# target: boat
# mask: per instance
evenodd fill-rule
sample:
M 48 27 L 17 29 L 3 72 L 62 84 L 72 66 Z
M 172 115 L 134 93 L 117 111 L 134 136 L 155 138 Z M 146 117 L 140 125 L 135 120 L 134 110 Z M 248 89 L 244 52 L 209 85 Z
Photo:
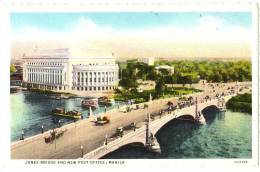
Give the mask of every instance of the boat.
M 58 116 L 65 117 L 69 118 L 80 119 L 82 115 L 82 113 L 76 110 L 68 111 L 66 112 L 64 108 L 56 108 L 52 110 L 52 114 Z
M 89 98 L 85 98 L 84 101 L 83 99 L 81 103 L 82 107 L 89 108 L 90 107 L 95 109 L 98 108 L 98 99 L 96 98 L 87 97 Z
M 105 96 L 103 97 L 99 97 L 98 100 L 98 104 L 104 106 L 112 106 L 114 103 L 113 99 L 109 99 L 109 98 Z

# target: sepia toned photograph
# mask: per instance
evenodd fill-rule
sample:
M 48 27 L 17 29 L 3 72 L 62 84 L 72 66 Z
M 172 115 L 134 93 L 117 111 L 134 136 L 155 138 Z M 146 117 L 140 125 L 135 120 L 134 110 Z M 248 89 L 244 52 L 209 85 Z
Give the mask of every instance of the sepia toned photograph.
M 10 14 L 11 46 L 10 78 L 11 146 L 11 159 L 173 159 L 226 159 L 235 158 L 252 159 L 252 11 L 214 12 L 169 12 L 153 11 L 151 12 L 14 12 Z

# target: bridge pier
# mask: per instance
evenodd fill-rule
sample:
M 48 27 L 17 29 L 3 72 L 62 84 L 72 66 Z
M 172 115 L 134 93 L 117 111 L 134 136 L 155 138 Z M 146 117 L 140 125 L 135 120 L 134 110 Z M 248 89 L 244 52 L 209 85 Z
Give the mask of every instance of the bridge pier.
M 146 131 L 146 143 L 145 145 L 146 149 L 152 152 L 157 153 L 161 153 L 160 145 L 159 144 L 156 138 L 152 132 L 150 132 L 150 113 L 148 113 L 147 116 Z
M 197 98 L 196 96 L 195 105 L 195 122 L 199 123 L 200 124 L 205 124 L 206 122 L 206 121 L 201 111 L 199 110 L 198 109 L 198 103 Z
M 205 120 L 204 116 L 203 116 L 201 111 L 197 111 L 195 117 L 195 122 L 199 124 L 206 124 L 206 120 Z
M 157 153 L 161 153 L 160 145 L 157 140 L 155 136 L 151 133 L 150 132 L 149 144 L 146 144 L 146 149 L 152 152 Z
M 219 98 L 218 101 L 217 105 L 219 112 L 225 112 L 226 110 L 226 103 L 224 98 Z

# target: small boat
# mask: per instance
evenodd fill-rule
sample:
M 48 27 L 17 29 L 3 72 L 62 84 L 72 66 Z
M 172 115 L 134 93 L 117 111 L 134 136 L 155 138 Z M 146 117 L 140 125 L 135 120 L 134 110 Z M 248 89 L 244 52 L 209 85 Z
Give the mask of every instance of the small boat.
M 109 98 L 105 96 L 103 97 L 99 97 L 98 100 L 98 104 L 104 106 L 112 106 L 114 103 L 113 99 L 109 99 Z
M 98 99 L 94 98 L 85 98 L 81 103 L 82 107 L 89 108 L 90 107 L 95 109 L 98 108 Z
M 65 117 L 69 118 L 80 119 L 82 115 L 82 113 L 76 110 L 68 111 L 66 112 L 64 108 L 56 108 L 52 110 L 52 114 L 58 116 Z

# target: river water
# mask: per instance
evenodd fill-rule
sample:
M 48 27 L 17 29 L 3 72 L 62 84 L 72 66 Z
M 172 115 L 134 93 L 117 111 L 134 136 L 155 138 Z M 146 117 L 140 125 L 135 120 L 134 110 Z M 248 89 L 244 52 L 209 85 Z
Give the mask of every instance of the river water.
M 146 159 L 155 158 L 153 159 L 160 158 L 166 159 L 170 158 L 174 159 L 195 158 L 251 158 L 252 145 L 251 140 L 251 115 L 249 114 L 228 111 L 224 113 L 219 113 L 213 110 L 207 110 L 204 114 L 207 118 L 207 123 L 204 125 L 198 125 L 188 121 L 174 120 L 165 125 L 157 134 L 156 136 L 161 148 L 161 154 L 152 153 L 140 147 L 135 147 L 128 145 L 117 150 L 102 158 L 105 159 L 117 159 L 148 158 Z
M 134 147 L 130 145 L 125 146 L 106 156 L 103 158 L 127 158 L 179 158 L 251 158 L 251 127 L 251 115 L 249 114 L 228 111 L 224 113 L 219 113 L 211 109 L 203 111 L 207 122 L 205 125 L 198 125 L 188 121 L 174 120 L 165 125 L 156 135 L 158 141 L 160 145 L 162 153 L 160 154 L 154 154 L 140 147 Z M 63 106 L 69 110 L 75 109 L 83 112 L 84 119 L 87 117 L 88 109 L 81 109 L 81 99 L 77 98 L 76 99 L 60 100 L 51 99 L 47 96 L 26 92 L 20 92 L 11 94 L 11 141 L 19 140 L 23 128 L 26 136 L 27 137 L 37 134 L 41 132 L 41 126 L 43 123 L 45 131 L 46 130 L 58 127 L 57 119 L 50 114 L 51 110 L 57 107 Z M 72 120 L 62 118 L 62 125 L 73 122 Z M 92 113 L 97 114 L 104 111 L 104 107 L 101 107 Z M 110 108 L 115 108 L 119 105 L 118 101 L 115 106 Z
M 81 105 L 82 98 L 62 99 L 60 100 L 52 99 L 48 96 L 41 94 L 36 93 L 32 93 L 25 91 L 14 93 L 11 94 L 11 141 L 15 141 L 20 139 L 23 130 L 26 138 L 40 133 L 41 133 L 41 128 L 43 124 L 43 126 L 45 131 L 51 129 L 58 127 L 58 120 L 61 119 L 61 125 L 63 125 L 74 122 L 74 119 L 59 118 L 51 115 L 52 109 L 59 107 L 65 107 L 66 111 L 69 110 L 78 110 L 82 112 L 84 119 L 88 116 L 89 109 L 82 108 Z M 100 106 L 97 110 L 92 110 L 94 115 L 98 114 L 105 111 L 104 107 Z M 107 108 L 107 110 L 118 107 L 118 105 L 123 103 L 117 102 L 112 106 Z

